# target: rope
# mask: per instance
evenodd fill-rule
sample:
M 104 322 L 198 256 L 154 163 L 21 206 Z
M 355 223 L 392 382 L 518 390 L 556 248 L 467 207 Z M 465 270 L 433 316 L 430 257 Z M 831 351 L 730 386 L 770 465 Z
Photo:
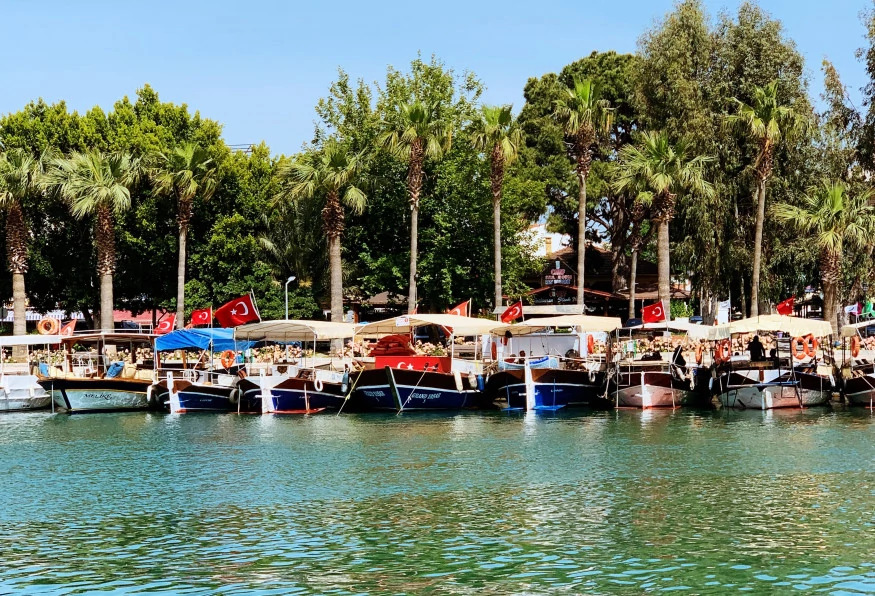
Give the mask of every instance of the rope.
M 424 378 L 425 374 L 429 371 L 424 370 L 420 378 L 414 386 L 409 396 L 396 414 L 396 416 L 400 415 L 407 404 L 412 399 L 413 395 L 420 384 Z M 397 392 L 397 385 L 396 390 Z

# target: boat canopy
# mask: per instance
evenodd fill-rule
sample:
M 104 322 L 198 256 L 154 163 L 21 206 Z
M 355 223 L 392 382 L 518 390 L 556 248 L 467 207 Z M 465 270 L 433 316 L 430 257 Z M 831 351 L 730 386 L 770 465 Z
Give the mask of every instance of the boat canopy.
M 56 345 L 61 343 L 61 336 L 57 335 L 12 335 L 10 336 L 0 336 L 0 347 L 19 346 L 44 345 Z
M 772 314 L 744 319 L 712 327 L 716 335 L 711 339 L 725 339 L 735 334 L 748 333 L 755 333 L 760 331 L 785 332 L 792 336 L 803 336 L 811 334 L 816 337 L 824 337 L 832 334 L 832 328 L 830 323 L 826 321 L 782 315 Z
M 468 336 L 488 334 L 496 325 L 496 321 L 492 320 L 449 314 L 411 314 L 360 325 L 356 330 L 356 335 L 378 336 L 383 335 L 408 333 L 414 328 L 423 326 L 434 325 L 450 328 L 455 336 Z
M 492 326 L 491 333 L 495 335 L 502 335 L 509 331 L 515 336 L 535 333 L 544 329 L 554 327 L 573 327 L 582 332 L 611 332 L 622 326 L 621 318 L 613 317 L 591 316 L 578 314 L 549 317 L 534 319 L 511 325 Z
M 352 338 L 355 334 L 355 325 L 348 323 L 308 320 L 272 320 L 236 327 L 235 336 L 239 340 L 283 342 L 343 339 Z
M 191 349 L 210 350 L 218 352 L 228 350 L 236 351 L 251 348 L 255 342 L 235 341 L 233 329 L 219 328 L 195 328 L 176 330 L 156 338 L 155 351 L 166 351 Z
M 726 337 L 723 331 L 719 330 L 719 326 L 710 326 L 682 321 L 663 321 L 655 323 L 647 323 L 626 328 L 627 329 L 638 331 L 676 331 L 686 333 L 691 339 L 702 340 L 716 340 Z
M 846 325 L 841 328 L 841 336 L 847 338 L 852 337 L 858 335 L 860 329 L 864 329 L 868 327 L 872 327 L 875 326 L 875 320 L 870 319 L 856 323 Z

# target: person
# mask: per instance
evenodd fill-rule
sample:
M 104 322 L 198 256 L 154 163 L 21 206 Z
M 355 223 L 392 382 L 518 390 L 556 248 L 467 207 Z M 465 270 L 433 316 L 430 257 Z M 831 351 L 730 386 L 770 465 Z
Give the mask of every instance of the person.
M 518 363 L 525 363 L 526 361 L 526 353 L 524 350 L 520 350 L 519 355 L 516 361 Z
M 750 353 L 751 361 L 765 361 L 765 352 L 763 344 L 761 343 L 758 335 L 755 335 L 752 340 L 748 344 L 747 349 Z
M 672 358 L 672 364 L 676 365 L 676 366 L 685 368 L 687 364 L 685 359 L 683 355 L 683 345 L 679 344 L 675 349 Z

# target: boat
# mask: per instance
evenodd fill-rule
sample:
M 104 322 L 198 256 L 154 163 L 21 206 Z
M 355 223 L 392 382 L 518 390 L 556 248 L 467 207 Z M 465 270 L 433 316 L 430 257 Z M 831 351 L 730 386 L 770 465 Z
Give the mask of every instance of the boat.
M 172 331 L 155 339 L 155 361 L 160 363 L 156 380 L 150 390 L 149 398 L 151 402 L 174 414 L 194 412 L 216 412 L 261 413 L 260 396 L 253 399 L 242 398 L 238 385 L 245 370 L 245 364 L 238 362 L 238 353 L 252 347 L 252 342 L 239 342 L 234 339 L 234 329 L 218 328 L 192 328 Z M 161 353 L 182 350 L 183 357 L 180 363 L 160 362 Z M 186 354 L 188 350 L 200 350 L 200 357 L 189 364 Z
M 783 315 L 763 315 L 712 327 L 717 337 L 715 344 L 715 386 L 717 395 L 723 407 L 766 410 L 791 407 L 802 408 L 828 405 L 835 385 L 832 366 L 823 362 L 818 351 L 818 340 L 833 334 L 830 322 Z M 753 361 L 745 354 L 731 354 L 731 337 L 743 334 L 757 334 L 765 332 L 776 334 L 775 353 L 762 361 Z
M 154 370 L 144 361 L 138 361 L 137 352 L 144 347 L 151 353 L 154 335 L 111 331 L 95 331 L 60 337 L 63 361 L 59 367 L 41 362 L 37 376 L 39 383 L 51 396 L 53 409 L 71 413 L 145 410 L 149 408 L 147 393 L 154 380 Z
M 850 405 L 867 407 L 875 410 L 875 361 L 872 350 L 861 350 L 863 341 L 875 331 L 875 321 L 869 320 L 843 326 L 841 332 L 845 347 L 843 354 L 841 370 L 841 383 L 844 397 Z
M 240 326 L 235 331 L 235 337 L 240 341 L 287 345 L 294 343 L 307 344 L 313 342 L 313 356 L 308 365 L 306 356 L 291 358 L 283 351 L 280 359 L 249 370 L 247 376 L 238 382 L 241 399 L 247 403 L 259 403 L 261 414 L 308 414 L 331 410 L 340 410 L 345 402 L 350 386 L 350 374 L 348 366 L 339 371 L 334 369 L 332 361 L 318 363 L 315 356 L 317 342 L 349 339 L 354 336 L 356 326 L 347 323 L 299 320 L 272 320 Z
M 11 370 L 16 365 L 10 365 L 5 358 L 5 348 L 25 346 L 29 347 L 41 345 L 46 347 L 57 346 L 60 342 L 60 335 L 28 335 L 12 336 L 0 336 L 0 412 L 12 412 L 42 410 L 50 408 L 52 397 L 39 383 L 39 379 L 33 368 L 33 364 L 23 364 L 17 368 L 24 368 L 24 370 L 15 371 Z
M 492 401 L 484 391 L 483 362 L 476 360 L 478 339 L 496 326 L 495 321 L 450 314 L 412 314 L 361 325 L 356 330 L 356 337 L 389 337 L 393 346 L 356 361 L 360 370 L 352 382 L 348 407 L 352 410 L 376 410 L 402 412 L 429 410 L 451 410 L 493 408 Z M 432 325 L 447 330 L 449 354 L 422 355 L 416 354 L 409 341 L 415 329 Z M 475 336 L 475 361 L 455 357 L 455 337 Z
M 495 371 L 488 376 L 486 391 L 494 401 L 503 400 L 509 409 L 539 410 L 555 410 L 568 406 L 609 407 L 614 404 L 606 398 L 606 383 L 609 364 L 605 354 L 597 354 L 594 349 L 596 335 L 607 344 L 607 335 L 621 326 L 620 318 L 579 315 L 565 315 L 531 320 L 512 325 L 492 329 L 492 344 L 495 348 Z M 559 330 L 570 329 L 567 333 Z
M 641 343 L 645 336 L 650 336 L 654 343 L 658 334 L 665 341 L 673 343 L 673 333 L 679 333 L 692 339 L 701 341 L 711 336 L 710 328 L 678 321 L 657 322 L 617 330 L 616 336 L 617 344 L 612 351 L 613 368 L 610 372 L 608 393 L 617 407 L 645 409 L 654 408 L 675 408 L 683 406 L 697 406 L 702 407 L 710 405 L 710 377 L 703 361 L 678 362 L 674 352 L 665 353 L 650 346 L 650 351 L 640 350 Z

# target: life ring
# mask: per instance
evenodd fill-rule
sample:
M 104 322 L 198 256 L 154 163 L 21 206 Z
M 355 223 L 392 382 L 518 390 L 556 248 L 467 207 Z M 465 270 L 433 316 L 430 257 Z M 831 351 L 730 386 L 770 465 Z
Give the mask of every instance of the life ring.
M 593 335 L 592 334 L 588 334 L 587 339 L 587 353 L 591 355 L 594 351 L 595 344 Z
M 314 387 L 317 392 L 321 392 L 323 390 L 324 386 L 322 380 L 318 378 L 317 377 L 314 381 Z
M 800 336 L 792 338 L 790 346 L 791 350 L 791 355 L 798 360 L 803 360 L 808 355 L 809 349 L 806 339 Z
M 57 335 L 60 329 L 60 323 L 58 319 L 46 317 L 46 318 L 41 319 L 37 325 L 38 332 L 42 335 Z
M 804 353 L 808 356 L 813 358 L 816 357 L 816 353 L 818 348 L 818 341 L 812 334 L 808 334 L 808 335 L 804 337 L 805 343 Z
M 861 343 L 859 336 L 855 336 L 851 338 L 850 347 L 851 356 L 855 358 L 859 356 Z
M 229 369 L 233 366 L 236 356 L 235 352 L 231 350 L 225 350 L 221 355 L 220 361 L 222 365 L 225 369 Z
M 714 356 L 715 362 L 719 363 L 728 362 L 731 358 L 731 349 L 730 340 L 722 340 L 716 344 L 715 349 L 715 354 Z
M 703 360 L 704 347 L 701 343 L 697 345 L 695 353 L 695 358 L 696 364 L 701 365 Z

